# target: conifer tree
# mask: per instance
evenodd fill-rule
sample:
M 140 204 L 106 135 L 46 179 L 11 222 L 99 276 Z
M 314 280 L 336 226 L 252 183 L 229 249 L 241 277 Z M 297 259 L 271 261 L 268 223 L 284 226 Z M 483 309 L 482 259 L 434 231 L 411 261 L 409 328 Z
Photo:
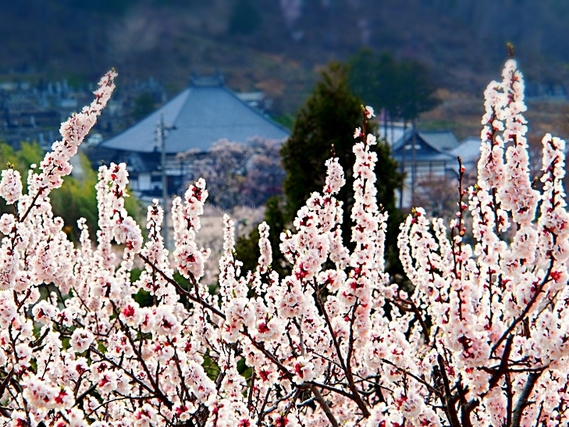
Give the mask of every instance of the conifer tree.
M 331 63 L 324 71 L 312 94 L 297 114 L 294 123 L 291 135 L 282 147 L 281 156 L 286 176 L 283 184 L 284 200 L 280 207 L 273 200 L 266 219 L 271 229 L 271 241 L 274 246 L 273 253 L 278 254 L 278 237 L 282 231 L 290 226 L 298 209 L 303 206 L 312 193 L 322 189 L 326 175 L 325 161 L 333 155 L 337 156 L 346 174 L 346 184 L 337 197 L 343 202 L 344 215 L 343 234 L 344 244 L 350 247 L 352 221 L 349 216 L 353 202 L 353 167 L 355 156 L 352 150 L 355 142 L 354 131 L 362 122 L 362 101 L 351 92 L 348 82 L 348 66 L 338 63 Z M 396 239 L 400 217 L 395 205 L 395 190 L 401 186 L 402 177 L 387 145 L 380 143 L 374 148 L 378 158 L 376 170 L 377 178 L 378 203 L 389 213 L 387 248 L 388 263 L 392 266 L 398 265 L 397 257 L 390 254 L 396 254 Z M 256 262 L 256 258 L 250 254 L 246 255 L 246 248 L 256 247 L 242 238 L 237 247 L 238 255 Z M 272 221 L 276 217 L 281 218 L 280 214 L 275 214 L 280 208 L 282 213 L 282 220 Z M 241 258 L 245 263 L 245 268 L 249 268 L 249 262 Z M 281 268 L 276 258 L 277 268 Z M 254 241 L 256 236 L 250 236 Z

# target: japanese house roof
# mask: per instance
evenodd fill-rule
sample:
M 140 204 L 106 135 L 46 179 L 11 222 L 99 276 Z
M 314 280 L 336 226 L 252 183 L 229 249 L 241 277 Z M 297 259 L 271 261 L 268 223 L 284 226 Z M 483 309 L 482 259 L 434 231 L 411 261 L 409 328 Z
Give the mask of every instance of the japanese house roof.
M 130 128 L 115 136 L 100 143 L 100 148 L 146 153 L 160 151 L 156 130 L 163 114 L 164 125 L 176 127 L 168 132 L 165 141 L 166 154 L 175 154 L 191 150 L 199 152 L 206 152 L 213 143 L 222 139 L 245 143 L 254 138 L 274 140 L 284 140 L 290 135 L 287 130 L 241 100 L 229 89 L 224 84 L 222 78 L 216 76 L 204 78 L 192 78 L 188 87 L 175 97 L 157 110 Z

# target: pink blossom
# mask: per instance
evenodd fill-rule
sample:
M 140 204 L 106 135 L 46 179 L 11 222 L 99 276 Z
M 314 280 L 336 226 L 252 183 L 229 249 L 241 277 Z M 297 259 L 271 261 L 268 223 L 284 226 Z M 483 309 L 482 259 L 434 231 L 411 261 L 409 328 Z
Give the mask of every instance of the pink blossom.
M 564 141 L 545 135 L 539 187 L 530 176 L 522 77 L 514 61 L 507 61 L 501 81 L 487 87 L 477 185 L 462 192 L 457 216 L 449 223 L 427 217 L 425 210 L 417 207 L 402 224 L 397 246 L 408 284 L 402 289 L 385 271 L 385 237 L 388 215 L 377 204 L 375 137 L 364 133 L 373 110 L 364 108 L 362 126 L 356 130 L 351 250 L 342 241 L 343 205 L 335 198 L 346 180 L 337 158 L 326 161 L 327 175 L 322 191 L 313 193 L 296 215 L 292 229 L 282 233 L 280 249 L 290 266 L 283 278 L 271 268 L 272 256 L 266 223 L 259 226 L 261 256 L 254 271 L 245 271 L 235 254 L 235 223 L 224 216 L 224 244 L 215 286 L 204 278 L 209 250 L 197 245 L 207 193 L 204 179 L 196 181 L 172 206 L 175 247 L 171 258 L 161 235 L 165 213 L 155 200 L 147 211 L 147 240 L 124 208 L 129 176 L 125 164 L 100 167 L 97 188 L 100 227 L 93 243 L 84 220 L 79 222 L 81 237 L 75 245 L 64 235 L 62 219 L 54 218 L 47 195 L 71 169 L 69 161 L 111 92 L 112 76 L 105 78 L 93 104 L 61 126 L 62 138 L 45 157 L 39 174 L 32 171 L 28 177 L 28 194 L 23 194 L 19 177 L 9 171 L 2 174 L 2 196 L 16 207 L 14 212 L 0 217 L 0 368 L 4 378 L 0 425 L 161 426 L 195 423 L 214 426 L 300 425 L 435 426 L 466 424 L 485 426 L 510 424 L 560 426 L 568 423 L 569 384 L 569 287 L 569 220 L 562 181 L 565 174 Z
M 77 328 L 73 333 L 71 338 L 70 343 L 72 347 L 76 352 L 81 353 L 88 349 L 92 343 L 94 339 L 93 334 L 89 331 L 81 328 Z
M 2 171 L 2 178 L 0 181 L 0 196 L 4 198 L 8 204 L 12 204 L 20 198 L 22 194 L 22 185 L 20 173 L 16 170 L 10 168 Z

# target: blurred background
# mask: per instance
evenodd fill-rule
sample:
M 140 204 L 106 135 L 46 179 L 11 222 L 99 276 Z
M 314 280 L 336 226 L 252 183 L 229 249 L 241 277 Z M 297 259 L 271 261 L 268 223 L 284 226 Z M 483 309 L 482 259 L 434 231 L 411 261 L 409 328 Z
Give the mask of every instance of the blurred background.
M 478 133 L 483 89 L 491 79 L 497 79 L 507 54 L 506 41 L 514 44 L 518 60 L 527 80 L 529 97 L 540 103 L 540 126 L 563 133 L 564 104 L 569 72 L 569 2 L 559 0 L 230 0 L 3 0 L 0 9 L 0 90 L 7 90 L 20 83 L 41 90 L 65 92 L 63 106 L 75 107 L 73 91 L 89 88 L 112 66 L 119 72 L 118 86 L 127 100 L 113 108 L 123 110 L 126 122 L 110 123 L 102 132 L 113 133 L 131 124 L 185 88 L 191 74 L 222 73 L 229 88 L 239 92 L 261 91 L 266 102 L 263 106 L 274 117 L 291 117 L 308 96 L 318 78 L 318 72 L 331 60 L 347 61 L 364 46 L 378 53 L 388 52 L 397 60 L 416 60 L 426 66 L 437 89 L 437 96 L 442 102 L 436 109 L 420 116 L 423 128 L 446 126 L 461 138 Z
M 530 150 L 538 154 L 543 133 L 549 132 L 565 138 L 569 137 L 569 0 L 121 0 L 1 0 L 0 9 L 0 143 L 0 163 L 14 163 L 23 171 L 36 162 L 58 137 L 60 122 L 92 100 L 92 91 L 100 77 L 113 66 L 118 72 L 117 89 L 85 145 L 95 149 L 122 131 L 138 123 L 179 94 L 198 76 L 217 76 L 248 105 L 273 118 L 293 136 L 287 141 L 300 141 L 299 159 L 306 159 L 305 145 L 319 145 L 327 159 L 332 136 L 337 136 L 336 151 L 346 142 L 346 152 L 351 154 L 352 132 L 360 121 L 359 100 L 355 104 L 355 123 L 337 105 L 348 108 L 350 96 L 345 90 L 343 76 L 331 62 L 336 61 L 348 65 L 350 89 L 378 112 L 378 121 L 402 175 L 388 189 L 384 206 L 394 205 L 393 192 L 398 189 L 398 207 L 403 210 L 418 203 L 436 215 L 454 216 L 457 186 L 448 179 L 456 179 L 456 155 L 472 157 L 468 170 L 475 171 L 483 109 L 483 91 L 491 80 L 498 79 L 508 54 L 507 43 L 514 45 L 515 56 L 526 79 Z M 244 147 L 214 144 L 209 153 L 215 155 L 202 165 L 215 171 L 207 185 L 235 183 L 231 200 L 213 200 L 210 229 L 220 231 L 221 208 L 250 209 L 245 212 L 234 210 L 243 237 L 264 215 L 264 199 L 253 202 L 242 187 L 247 180 L 243 170 L 277 170 L 278 150 L 262 152 L 263 166 L 256 165 L 248 156 L 234 154 Z M 96 206 L 92 186 L 96 177 L 86 158 L 76 163 L 74 171 L 83 170 L 83 178 L 70 177 L 63 193 L 57 193 L 55 212 L 71 224 L 80 216 L 87 216 L 90 227 L 96 228 Z M 438 175 L 432 173 L 430 156 L 427 179 L 419 180 L 420 162 L 414 150 L 429 148 L 438 162 L 442 156 L 447 162 Z M 285 225 L 287 205 L 294 199 L 285 194 L 285 202 L 274 202 L 265 215 L 273 230 Z M 160 191 L 167 166 L 146 171 L 153 176 L 149 181 Z M 312 94 L 320 110 L 303 116 L 301 108 Z M 203 244 L 221 248 L 221 236 L 212 231 L 204 234 L 214 236 Z M 227 165 L 217 153 L 225 152 L 230 160 L 245 159 L 242 165 Z M 333 83 L 320 85 L 323 71 L 328 72 Z M 539 168 L 539 156 L 533 156 L 532 169 Z M 407 132 L 411 122 L 420 133 Z M 90 156 L 96 168 L 101 156 Z M 299 176 L 287 169 L 281 175 Z M 260 193 L 259 186 L 251 186 L 253 193 Z

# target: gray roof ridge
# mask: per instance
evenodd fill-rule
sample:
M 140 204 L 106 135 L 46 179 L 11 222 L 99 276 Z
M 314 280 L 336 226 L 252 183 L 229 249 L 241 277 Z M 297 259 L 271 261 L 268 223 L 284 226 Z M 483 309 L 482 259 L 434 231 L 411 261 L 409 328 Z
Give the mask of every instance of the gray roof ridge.
M 200 76 L 194 71 L 190 76 L 188 84 L 188 87 L 214 87 L 225 86 L 225 80 L 223 75 L 217 70 L 215 74 L 209 75 Z
M 398 149 L 404 144 L 407 139 L 407 135 L 412 132 L 415 128 L 411 126 L 411 127 L 408 128 L 404 130 L 403 134 L 395 141 L 394 142 L 392 146 L 392 151 L 394 151 Z
M 440 130 L 428 130 L 424 131 L 418 130 L 417 132 L 420 137 L 431 147 L 437 151 L 443 153 L 447 152 L 452 149 L 459 145 L 459 141 L 454 134 L 451 129 L 442 129 Z M 433 146 L 428 140 L 428 135 L 438 135 L 450 135 L 454 141 L 454 146 L 446 150 Z
M 156 116 L 159 120 L 160 114 L 164 114 L 164 109 L 170 107 L 174 101 L 179 99 L 184 98 L 182 102 L 177 106 L 177 110 L 178 111 L 174 110 L 175 117 L 172 123 L 165 123 L 168 125 L 173 125 L 175 121 L 179 116 L 182 107 L 185 103 L 188 95 L 186 91 L 187 91 L 188 87 L 178 94 L 142 119 L 137 124 L 144 122 L 151 119 L 151 117 Z M 113 140 L 118 139 L 126 134 L 130 133 L 136 124 L 133 126 L 128 127 L 117 134 L 100 142 L 98 146 L 105 148 L 108 148 L 108 144 L 113 142 Z M 122 148 L 113 147 L 112 149 L 118 150 L 122 150 Z M 156 129 L 156 124 L 153 128 Z
M 434 150 L 439 153 L 444 154 L 448 154 L 448 150 L 442 150 L 437 147 L 432 145 L 424 135 L 429 134 L 451 134 L 457 142 L 456 146 L 450 149 L 454 148 L 459 145 L 459 143 L 451 129 L 437 130 L 430 130 L 424 131 L 419 129 L 415 127 L 410 127 L 395 141 L 392 147 L 392 151 L 399 149 L 402 145 L 406 143 L 413 134 L 413 132 L 427 145 Z
M 472 135 L 470 135 L 459 141 L 459 145 L 472 140 L 477 140 L 481 141 L 480 136 Z
M 422 130 L 418 129 L 418 132 L 421 133 L 449 133 L 453 134 L 453 131 L 450 129 L 432 129 Z

